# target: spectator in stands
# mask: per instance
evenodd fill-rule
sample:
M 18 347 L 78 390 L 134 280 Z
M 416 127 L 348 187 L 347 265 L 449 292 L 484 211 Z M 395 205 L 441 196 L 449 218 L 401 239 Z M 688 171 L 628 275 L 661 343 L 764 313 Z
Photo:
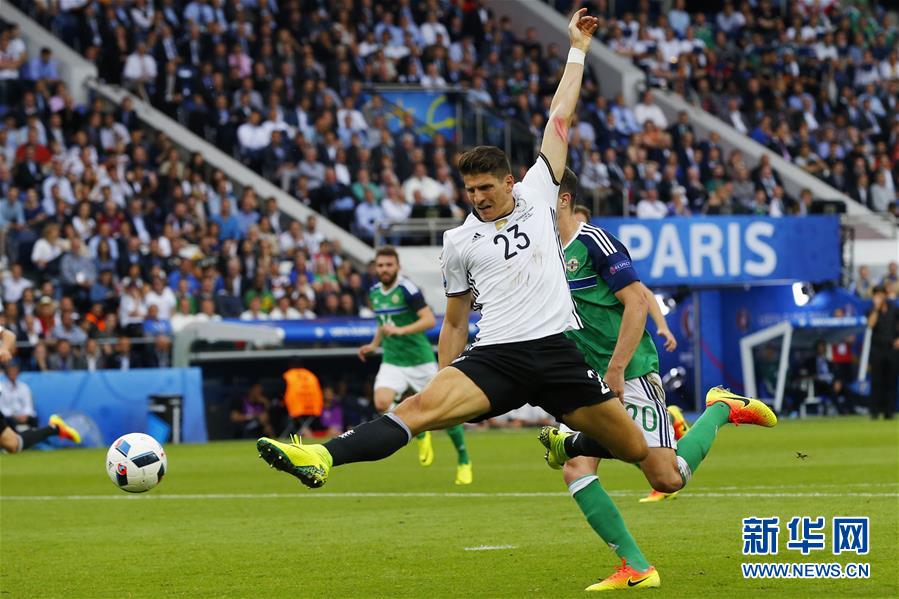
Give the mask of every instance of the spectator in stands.
M 90 301 L 90 290 L 97 278 L 98 274 L 94 261 L 90 258 L 89 253 L 83 245 L 82 239 L 78 236 L 74 236 L 69 240 L 70 246 L 68 251 L 62 255 L 60 264 L 62 292 L 75 298 L 76 305 L 84 306 Z
M 147 353 L 144 363 L 144 367 L 149 368 L 168 368 L 172 366 L 172 356 L 171 351 L 172 345 L 171 338 L 165 334 L 158 334 L 154 336 L 153 344 Z
M 280 253 L 285 256 L 291 256 L 300 251 L 306 249 L 306 241 L 303 231 L 302 224 L 298 221 L 291 221 L 288 229 L 279 236 L 278 241 Z
M 257 209 L 257 198 L 255 193 L 251 188 L 246 188 L 243 193 L 240 203 L 240 209 L 235 216 L 237 220 L 241 238 L 246 237 L 247 232 L 251 226 L 256 225 L 259 221 L 260 215 Z
M 38 339 L 35 343 L 27 364 L 25 370 L 31 372 L 47 372 L 51 370 L 48 362 L 48 351 L 44 340 Z
M 278 298 L 276 307 L 271 311 L 269 315 L 272 320 L 288 320 L 299 319 L 301 316 L 300 312 L 291 305 L 291 299 L 289 295 L 285 294 Z
M 130 280 L 121 299 L 119 310 L 119 321 L 124 329 L 132 336 L 139 336 L 141 333 L 141 326 L 146 316 L 147 310 L 142 293 L 140 288 L 135 280 Z
M 642 127 L 647 121 L 651 122 L 661 129 L 668 128 L 668 123 L 666 118 L 660 107 L 653 102 L 652 93 L 648 90 L 643 93 L 641 102 L 637 103 L 634 109 L 633 113 L 637 123 Z
M 9 303 L 16 303 L 21 299 L 25 290 L 33 287 L 34 283 L 30 280 L 24 277 L 23 272 L 22 263 L 15 262 L 10 266 L 10 270 L 4 274 L 2 281 L 3 295 L 3 301 Z
M 427 205 L 436 205 L 442 191 L 440 185 L 436 180 L 428 176 L 425 164 L 420 162 L 414 165 L 414 174 L 405 181 L 404 180 L 402 188 L 406 203 L 415 205 L 415 192 L 420 193 L 423 202 Z
M 196 320 L 199 322 L 216 322 L 222 320 L 222 316 L 216 313 L 215 302 L 213 298 L 205 298 L 200 301 L 200 311 L 196 316 Z
M 219 229 L 219 241 L 230 239 L 241 239 L 241 232 L 239 222 L 235 216 L 231 212 L 231 201 L 227 198 L 222 198 L 218 215 L 212 217 L 212 221 L 218 225 Z
M 105 356 L 95 338 L 88 338 L 84 346 L 75 361 L 74 369 L 79 370 L 86 370 L 92 372 L 105 368 Z
M 133 350 L 131 339 L 127 336 L 123 335 L 118 337 L 114 350 L 107 360 L 108 368 L 115 370 L 126 371 L 138 368 L 142 368 L 143 364 L 138 354 Z
M 9 104 L 18 99 L 19 88 L 19 70 L 27 60 L 27 56 L 24 45 L 21 40 L 14 36 L 13 30 L 7 29 L 0 33 L 0 104 Z
M 378 228 L 385 219 L 385 215 L 382 209 L 376 202 L 375 195 L 371 189 L 365 189 L 364 196 L 364 202 L 358 205 L 355 210 L 355 234 L 368 243 L 373 244 Z
M 141 326 L 142 334 L 144 336 L 166 335 L 171 333 L 171 325 L 169 320 L 164 320 L 159 317 L 159 306 L 155 304 L 148 304 L 145 318 Z
M 249 300 L 247 310 L 240 314 L 240 319 L 247 321 L 269 320 L 270 316 L 266 313 L 262 311 L 262 299 L 260 295 L 253 295 Z
M 31 263 L 43 277 L 53 277 L 59 274 L 61 257 L 67 246 L 66 242 L 60 238 L 60 228 L 58 224 L 54 223 L 48 223 L 43 230 L 42 237 L 34 244 L 31 254 Z
M 895 191 L 888 186 L 887 181 L 887 170 L 881 169 L 876 172 L 874 182 L 870 187 L 870 199 L 869 204 L 871 209 L 877 212 L 887 212 L 891 204 L 895 201 L 896 197 Z
M 642 199 L 638 203 L 636 209 L 637 218 L 650 219 L 659 219 L 668 216 L 668 207 L 659 199 L 657 189 L 653 188 L 645 191 Z
M 54 351 L 47 359 L 47 364 L 50 370 L 55 371 L 70 371 L 75 369 L 75 356 L 72 350 L 72 344 L 68 338 L 61 338 L 56 341 Z
M 333 168 L 326 168 L 323 184 L 318 188 L 316 194 L 317 198 L 316 205 L 328 215 L 330 219 L 345 229 L 349 229 L 352 222 L 356 205 L 350 188 L 337 180 L 336 174 Z
M 125 85 L 146 99 L 155 94 L 155 83 L 158 72 L 156 60 L 147 50 L 146 43 L 138 41 L 133 52 L 127 56 L 122 73 L 122 78 Z
M 68 311 L 62 311 L 60 318 L 60 323 L 54 327 L 51 333 L 51 338 L 58 340 L 68 340 L 72 345 L 79 346 L 83 345 L 87 338 L 87 334 L 79 327 L 75 323 L 74 313 Z

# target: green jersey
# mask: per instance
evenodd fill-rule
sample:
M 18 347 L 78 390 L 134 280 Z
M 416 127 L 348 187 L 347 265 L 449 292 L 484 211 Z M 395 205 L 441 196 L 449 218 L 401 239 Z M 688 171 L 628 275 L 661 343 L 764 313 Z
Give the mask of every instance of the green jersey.
M 583 328 L 566 333 L 577 345 L 585 357 L 587 363 L 601 375 L 605 375 L 617 342 L 624 307 L 614 293 L 639 280 L 627 249 L 619 240 L 603 229 L 583 223 L 579 228 L 575 236 L 564 249 L 568 284 L 579 315 L 583 323 Z M 658 353 L 649 333 L 645 329 L 643 335 L 624 373 L 625 379 L 636 378 L 659 370 Z
M 390 289 L 385 289 L 381 283 L 374 285 L 369 292 L 371 306 L 376 315 L 379 325 L 392 324 L 400 328 L 419 320 L 418 311 L 427 305 L 420 290 L 410 281 L 404 277 L 400 276 Z M 432 346 L 423 332 L 409 335 L 383 337 L 381 343 L 383 350 L 383 363 L 399 366 L 413 366 L 436 361 Z

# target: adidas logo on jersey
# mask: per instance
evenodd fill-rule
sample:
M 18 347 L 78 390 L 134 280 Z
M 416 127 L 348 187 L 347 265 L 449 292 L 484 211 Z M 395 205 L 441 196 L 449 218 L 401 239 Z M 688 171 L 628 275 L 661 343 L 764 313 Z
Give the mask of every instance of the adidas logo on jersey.
M 479 239 L 484 237 L 480 232 L 476 232 L 473 237 L 472 240 L 472 242 L 476 241 Z

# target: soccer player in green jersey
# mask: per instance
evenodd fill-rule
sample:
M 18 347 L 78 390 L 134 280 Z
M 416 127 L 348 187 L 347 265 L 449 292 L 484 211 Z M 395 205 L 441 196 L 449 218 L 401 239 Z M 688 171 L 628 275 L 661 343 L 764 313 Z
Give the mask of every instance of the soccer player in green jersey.
M 627 249 L 613 236 L 602 229 L 577 220 L 572 212 L 577 186 L 577 176 L 566 167 L 559 189 L 557 219 L 559 235 L 563 247 L 567 281 L 584 328 L 566 333 L 575 341 L 589 365 L 602 377 L 623 402 L 628 413 L 643 433 L 649 448 L 649 456 L 639 464 L 652 488 L 663 493 L 674 493 L 685 485 L 708 452 L 720 427 L 728 422 L 775 426 L 777 416 L 759 400 L 739 397 L 721 388 L 710 389 L 706 399 L 707 409 L 677 445 L 665 405 L 665 396 L 661 383 L 657 350 L 645 326 L 653 298 L 648 289 L 640 282 Z M 658 573 L 641 552 L 614 504 L 602 487 L 596 474 L 600 456 L 578 451 L 577 432 L 545 427 L 539 436 L 547 449 L 546 458 L 551 467 L 562 468 L 566 484 L 591 526 L 622 560 L 622 566 L 611 576 L 587 588 L 591 591 L 656 587 L 661 585 Z
M 432 346 L 425 333 L 436 324 L 433 312 L 426 303 L 420 290 L 408 279 L 399 274 L 399 256 L 393 247 L 385 246 L 376 250 L 375 267 L 380 282 L 372 287 L 369 294 L 371 304 L 378 321 L 378 328 L 371 342 L 359 348 L 359 356 L 362 361 L 379 347 L 383 347 L 383 358 L 374 385 L 374 399 L 377 410 L 381 413 L 389 412 L 409 389 L 417 393 L 438 373 L 438 365 Z M 446 429 L 457 451 L 458 460 L 455 484 L 460 485 L 471 484 L 473 479 L 472 467 L 465 444 L 463 424 Z M 417 436 L 419 447 L 419 459 L 422 466 L 432 465 L 434 455 L 430 432 L 426 431 Z

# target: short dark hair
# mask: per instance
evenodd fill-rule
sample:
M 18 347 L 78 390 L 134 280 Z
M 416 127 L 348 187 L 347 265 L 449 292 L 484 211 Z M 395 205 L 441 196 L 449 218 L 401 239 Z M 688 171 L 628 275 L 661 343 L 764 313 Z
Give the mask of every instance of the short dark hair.
M 872 295 L 880 293 L 886 293 L 886 289 L 884 285 L 878 284 L 879 285 L 875 285 L 872 289 Z
M 575 215 L 580 214 L 584 216 L 589 223 L 591 216 L 591 211 L 586 206 L 582 205 L 575 205 L 573 211 Z
M 465 152 L 460 156 L 458 166 L 460 172 L 463 176 L 489 173 L 499 179 L 503 179 L 512 172 L 508 157 L 503 150 L 494 146 L 477 146 Z
M 560 196 L 565 193 L 571 194 L 571 201 L 568 208 L 574 209 L 577 194 L 578 184 L 578 177 L 570 168 L 566 166 L 563 173 L 558 194 Z
M 393 257 L 399 263 L 399 258 L 397 250 L 392 246 L 388 245 L 386 246 L 382 246 L 377 249 L 375 254 L 375 258 L 383 256 Z

